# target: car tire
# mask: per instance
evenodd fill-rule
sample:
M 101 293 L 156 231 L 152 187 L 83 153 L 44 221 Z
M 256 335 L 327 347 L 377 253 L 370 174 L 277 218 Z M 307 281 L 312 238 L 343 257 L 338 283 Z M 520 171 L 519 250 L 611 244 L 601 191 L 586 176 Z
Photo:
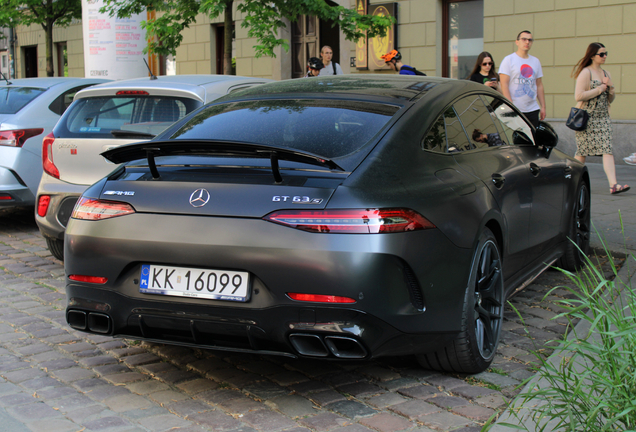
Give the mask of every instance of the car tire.
M 486 228 L 481 234 L 474 255 L 469 278 L 469 283 L 465 295 L 462 314 L 461 331 L 453 342 L 443 349 L 433 353 L 418 355 L 417 359 L 423 368 L 449 372 L 475 374 L 486 370 L 493 361 L 500 336 L 505 303 L 502 264 L 498 245 L 496 239 L 490 230 Z
M 569 227 L 568 227 L 565 251 L 559 261 L 558 266 L 569 271 L 575 271 L 582 267 L 585 262 L 585 255 L 589 254 L 590 248 L 591 224 L 591 203 L 589 187 L 586 182 L 581 181 L 577 189 L 572 208 L 572 214 L 569 219 Z
M 47 246 L 52 255 L 58 260 L 63 261 L 64 257 L 63 250 L 64 252 L 64 241 L 62 240 L 46 237 Z

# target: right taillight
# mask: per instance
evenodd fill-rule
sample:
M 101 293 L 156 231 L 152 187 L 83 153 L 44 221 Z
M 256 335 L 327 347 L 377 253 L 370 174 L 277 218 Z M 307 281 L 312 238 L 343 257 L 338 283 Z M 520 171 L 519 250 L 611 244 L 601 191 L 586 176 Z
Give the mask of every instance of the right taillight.
M 311 232 L 324 233 L 343 233 L 364 234 L 405 232 L 435 228 L 435 225 L 418 213 L 411 209 L 361 209 L 339 210 L 286 210 L 276 211 L 267 215 L 263 219 L 294 228 Z
M 59 179 L 60 176 L 58 168 L 54 164 L 52 156 L 52 148 L 55 138 L 53 132 L 50 132 L 43 140 L 42 156 L 43 164 L 43 169 L 47 174 L 51 176 Z
M 111 201 L 99 200 L 81 197 L 74 209 L 71 217 L 75 219 L 88 220 L 102 220 L 125 215 L 135 213 L 134 207 L 126 203 Z

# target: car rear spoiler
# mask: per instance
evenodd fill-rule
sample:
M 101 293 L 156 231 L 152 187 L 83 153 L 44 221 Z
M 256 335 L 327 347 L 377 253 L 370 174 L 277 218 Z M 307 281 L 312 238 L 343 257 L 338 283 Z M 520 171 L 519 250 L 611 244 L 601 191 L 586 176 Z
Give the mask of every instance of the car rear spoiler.
M 159 156 L 192 155 L 217 156 L 247 157 L 254 158 L 269 158 L 271 162 L 272 172 L 277 183 L 282 182 L 278 161 L 284 160 L 303 163 L 325 167 L 331 170 L 345 171 L 332 160 L 311 153 L 280 147 L 238 142 L 200 140 L 169 140 L 167 141 L 153 141 L 136 143 L 115 147 L 100 154 L 111 162 L 118 164 L 140 159 L 146 158 L 153 178 L 158 179 L 160 176 L 155 163 L 155 157 Z

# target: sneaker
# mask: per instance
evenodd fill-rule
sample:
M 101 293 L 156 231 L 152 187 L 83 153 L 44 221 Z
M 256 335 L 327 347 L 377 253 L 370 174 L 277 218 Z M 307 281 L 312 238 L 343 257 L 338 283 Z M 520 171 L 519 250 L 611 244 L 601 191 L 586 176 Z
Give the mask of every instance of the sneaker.
M 630 156 L 623 158 L 624 162 L 629 165 L 636 165 L 636 153 L 632 153 Z

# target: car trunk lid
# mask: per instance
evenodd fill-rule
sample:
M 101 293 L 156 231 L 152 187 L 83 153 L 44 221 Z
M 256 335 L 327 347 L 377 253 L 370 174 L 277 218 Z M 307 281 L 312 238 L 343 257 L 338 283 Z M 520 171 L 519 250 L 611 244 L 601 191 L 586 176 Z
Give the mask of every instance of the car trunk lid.
M 89 185 L 93 183 L 107 175 L 118 166 L 99 155 L 100 154 L 115 147 L 140 141 L 139 139 L 113 139 L 90 139 L 68 138 L 55 138 L 51 148 L 53 162 L 58 169 L 60 176 L 60 180 L 70 183 L 76 184 Z
M 189 182 L 141 181 L 108 181 L 102 191 L 100 198 L 106 200 L 123 201 L 132 205 L 137 213 L 173 214 L 183 214 L 204 216 L 237 217 L 262 217 L 275 210 L 294 208 L 303 209 L 324 209 L 335 189 L 343 179 L 323 179 L 318 186 L 296 186 L 286 185 L 215 182 Z M 310 183 L 304 179 L 303 184 Z

